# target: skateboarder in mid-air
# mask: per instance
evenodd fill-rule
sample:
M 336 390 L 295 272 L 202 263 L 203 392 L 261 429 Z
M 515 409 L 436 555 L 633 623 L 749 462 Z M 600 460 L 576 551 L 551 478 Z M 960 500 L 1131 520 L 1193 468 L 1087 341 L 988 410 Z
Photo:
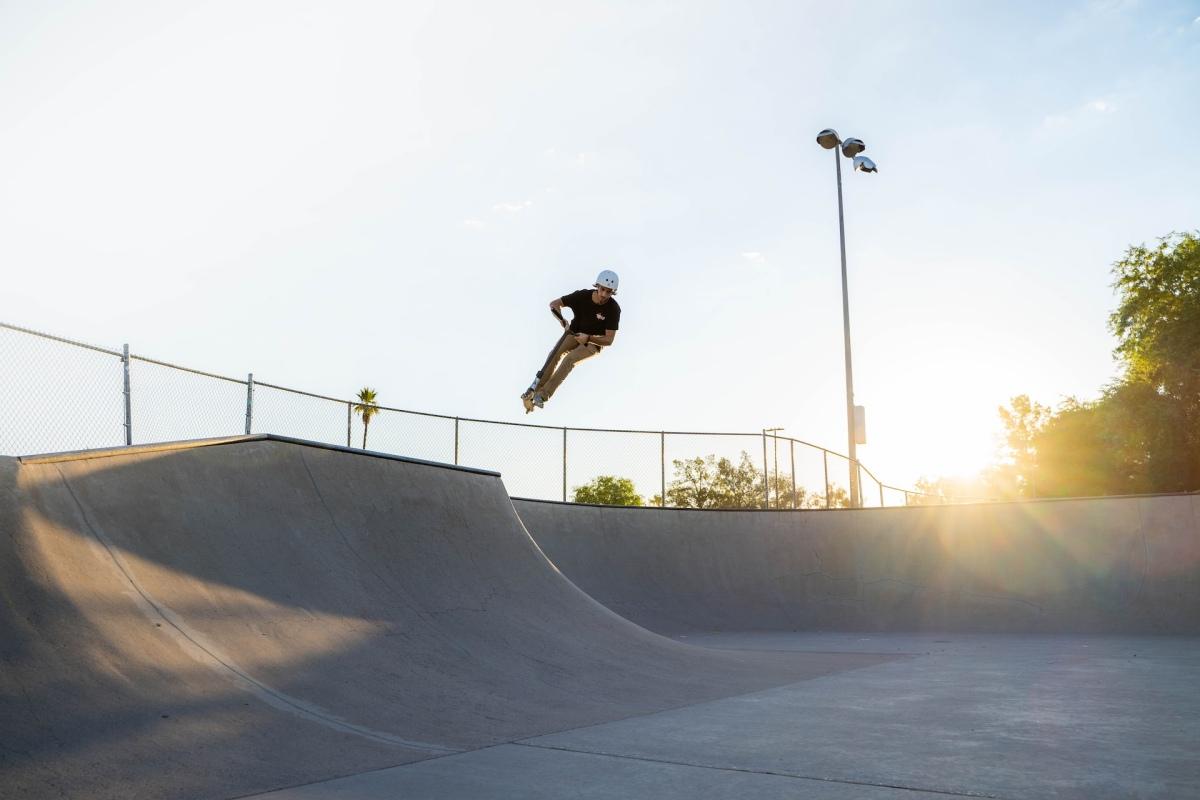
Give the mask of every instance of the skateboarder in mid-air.
M 521 397 L 526 413 L 543 406 L 578 363 L 599 353 L 602 347 L 613 345 L 620 319 L 620 307 L 614 297 L 618 287 L 619 277 L 611 270 L 603 270 L 597 277 L 593 289 L 581 289 L 550 302 L 550 309 L 565 331 L 555 345 L 529 388 Z M 560 311 L 564 306 L 572 310 L 573 314 L 569 324 Z

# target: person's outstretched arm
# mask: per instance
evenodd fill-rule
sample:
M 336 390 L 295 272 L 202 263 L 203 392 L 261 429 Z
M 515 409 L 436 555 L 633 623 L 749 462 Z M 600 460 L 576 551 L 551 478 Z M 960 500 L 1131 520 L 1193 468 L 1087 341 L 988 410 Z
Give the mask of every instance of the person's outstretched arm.
M 563 328 L 567 327 L 567 322 L 562 315 L 561 310 L 563 306 L 562 297 L 551 300 L 550 307 L 551 312 L 555 317 Z

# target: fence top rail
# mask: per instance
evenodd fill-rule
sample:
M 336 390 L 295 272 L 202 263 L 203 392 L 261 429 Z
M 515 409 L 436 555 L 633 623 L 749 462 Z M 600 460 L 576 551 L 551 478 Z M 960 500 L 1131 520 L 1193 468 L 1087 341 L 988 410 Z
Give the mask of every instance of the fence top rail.
M 0 321 L 0 328 L 7 329 L 58 342 L 102 353 L 120 358 L 124 357 L 123 352 L 100 347 L 70 339 L 49 334 L 43 332 L 6 323 Z
M 269 388 L 322 400 L 330 401 L 343 405 L 351 405 L 356 402 L 348 400 L 309 392 L 288 387 L 281 386 L 264 381 L 256 379 L 255 384 L 256 388 L 260 387 Z
M 561 431 L 634 434 L 648 435 L 750 437 L 763 437 L 763 432 L 674 431 L 666 430 L 596 428 L 568 426 L 555 426 L 532 423 L 516 422 L 457 416 L 375 404 L 377 410 L 462 422 Z M 346 405 L 360 405 L 358 399 L 346 399 L 313 393 L 255 379 L 255 385 Z M 828 453 L 839 458 L 849 458 L 844 455 L 815 444 L 806 441 L 784 436 L 773 436 L 772 438 L 795 443 Z
M 249 381 L 234 378 L 191 368 L 139 355 L 130 354 L 130 359 L 139 361 L 181 371 L 184 372 L 246 386 Z

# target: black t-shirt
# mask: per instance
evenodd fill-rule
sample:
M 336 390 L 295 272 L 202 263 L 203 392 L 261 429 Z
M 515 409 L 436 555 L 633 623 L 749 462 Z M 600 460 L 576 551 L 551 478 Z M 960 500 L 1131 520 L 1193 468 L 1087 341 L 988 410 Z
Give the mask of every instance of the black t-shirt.
M 604 335 L 607 330 L 618 330 L 621 310 L 615 299 L 611 297 L 606 304 L 596 304 L 592 299 L 593 289 L 582 289 L 561 297 L 562 304 L 571 309 L 574 315 L 570 325 L 570 330 L 575 333 L 582 333 L 590 335 Z

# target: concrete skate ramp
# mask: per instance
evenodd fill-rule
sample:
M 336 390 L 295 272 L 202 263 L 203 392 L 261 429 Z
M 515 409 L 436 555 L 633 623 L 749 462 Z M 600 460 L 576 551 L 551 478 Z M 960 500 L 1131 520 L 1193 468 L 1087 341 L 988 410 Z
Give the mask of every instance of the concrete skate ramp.
M 0 459 L 0 797 L 226 798 L 311 782 L 774 686 L 882 660 L 871 655 L 759 654 L 701 650 L 659 637 L 610 612 L 560 576 L 529 538 L 496 474 L 448 468 L 265 437 L 250 437 L 206 446 L 136 449 L 55 459 Z
M 531 535 L 562 572 L 587 593 L 626 618 L 657 632 L 781 630 L 1154 633 L 1200 633 L 1200 495 L 1161 496 L 836 511 L 708 511 L 602 507 L 520 500 L 513 502 Z

